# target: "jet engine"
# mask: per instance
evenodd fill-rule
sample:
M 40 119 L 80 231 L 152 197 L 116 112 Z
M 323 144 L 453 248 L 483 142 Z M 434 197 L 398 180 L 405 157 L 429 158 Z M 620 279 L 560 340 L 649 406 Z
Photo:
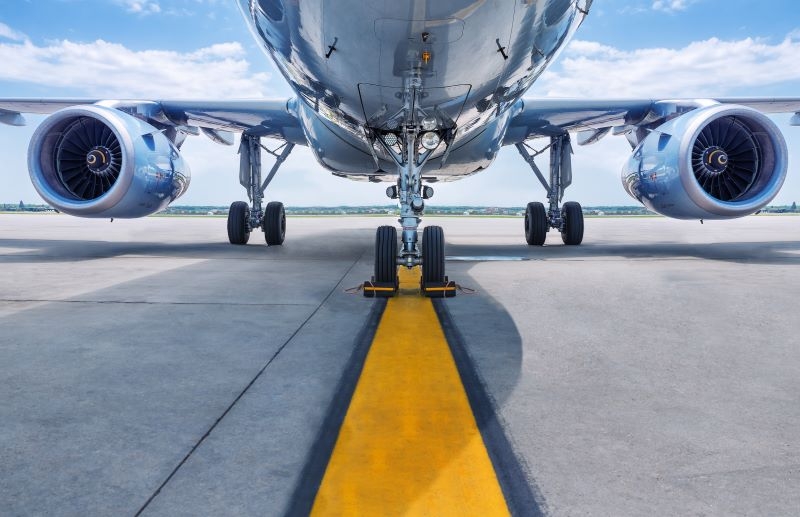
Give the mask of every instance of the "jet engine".
M 649 209 L 666 216 L 681 219 L 729 219 L 753 214 L 768 204 L 779 192 L 787 173 L 788 152 L 784 138 L 775 124 L 761 112 L 742 106 L 717 104 L 689 112 L 667 122 L 651 132 L 639 144 L 623 169 L 622 180 L 626 191 Z
M 51 115 L 36 130 L 29 145 L 28 161 L 30 177 L 36 190 L 46 202 L 61 212 L 80 217 L 99 218 L 134 218 L 149 215 L 162 210 L 186 191 L 190 178 L 190 171 L 174 144 L 159 130 L 143 121 L 116 109 L 95 105 L 66 108 Z

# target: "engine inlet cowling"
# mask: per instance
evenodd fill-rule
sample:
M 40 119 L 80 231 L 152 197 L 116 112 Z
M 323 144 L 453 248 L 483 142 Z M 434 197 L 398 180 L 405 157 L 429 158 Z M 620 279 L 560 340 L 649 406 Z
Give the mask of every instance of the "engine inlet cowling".
M 58 178 L 64 187 L 77 198 L 88 201 L 99 198 L 113 187 L 120 175 L 122 164 L 122 146 L 111 129 L 100 121 L 89 117 L 77 117 L 65 130 L 55 148 L 55 166 Z
M 188 167 L 171 141 L 157 129 L 130 115 L 112 108 L 93 105 L 68 108 L 51 115 L 35 131 L 30 144 L 28 160 L 31 179 L 36 190 L 47 203 L 62 212 L 81 217 L 106 217 L 129 218 L 146 216 L 163 209 L 185 192 L 189 182 L 190 174 Z
M 652 132 L 636 148 L 623 170 L 623 183 L 629 194 L 654 211 L 670 217 L 684 219 L 728 219 L 753 214 L 768 204 L 779 192 L 787 173 L 787 149 L 785 141 L 776 125 L 762 113 L 746 107 L 726 105 L 714 105 L 687 113 L 664 124 Z

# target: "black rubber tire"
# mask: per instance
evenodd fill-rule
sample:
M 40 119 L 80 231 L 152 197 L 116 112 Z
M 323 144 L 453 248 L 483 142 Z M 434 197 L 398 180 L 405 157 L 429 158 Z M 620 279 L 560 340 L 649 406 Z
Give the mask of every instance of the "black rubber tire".
M 544 205 L 539 202 L 529 202 L 526 208 L 524 224 L 525 226 L 525 238 L 528 245 L 538 246 L 542 246 L 545 242 L 549 226 L 547 216 Z
M 393 226 L 381 226 L 376 230 L 375 249 L 374 281 L 382 283 L 397 283 L 397 251 L 398 247 L 397 234 L 397 229 Z
M 236 201 L 231 204 L 228 215 L 227 224 L 228 237 L 231 244 L 238 245 L 244 245 L 249 241 L 250 233 L 248 226 L 248 221 L 250 214 L 249 206 L 246 202 L 240 201 Z
M 561 234 L 563 243 L 567 245 L 580 245 L 583 239 L 584 233 L 584 220 L 582 208 L 580 204 L 576 202 L 567 202 L 562 205 L 561 214 L 564 224 Z
M 280 202 L 273 201 L 267 204 L 262 223 L 262 228 L 264 232 L 266 243 L 271 246 L 276 245 L 280 245 L 284 242 L 286 229 L 286 221 L 284 205 Z
M 444 238 L 443 228 L 436 226 L 428 226 L 423 229 L 422 244 L 422 269 L 423 283 L 440 283 L 444 282 L 445 276 L 445 261 Z

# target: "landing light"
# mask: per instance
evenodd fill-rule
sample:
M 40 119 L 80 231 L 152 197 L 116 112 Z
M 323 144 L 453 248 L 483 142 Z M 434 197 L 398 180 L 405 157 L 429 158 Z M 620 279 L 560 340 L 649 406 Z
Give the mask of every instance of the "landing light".
M 424 131 L 434 131 L 437 127 L 437 118 L 430 116 L 424 118 L 421 122 L 421 126 Z
M 434 132 L 430 131 L 425 133 L 421 137 L 421 144 L 425 149 L 429 150 L 433 150 L 438 146 L 440 142 L 440 138 L 438 134 Z

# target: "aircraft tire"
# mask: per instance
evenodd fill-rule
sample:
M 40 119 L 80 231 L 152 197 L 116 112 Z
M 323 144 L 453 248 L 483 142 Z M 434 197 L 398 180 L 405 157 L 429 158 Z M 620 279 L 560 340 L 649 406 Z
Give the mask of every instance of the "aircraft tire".
M 286 221 L 284 205 L 280 202 L 273 201 L 267 204 L 262 225 L 267 245 L 271 246 L 276 245 L 280 245 L 284 242 L 286 229 Z
M 230 243 L 236 245 L 243 245 L 248 243 L 250 234 L 248 227 L 249 211 L 249 207 L 247 203 L 242 201 L 236 201 L 231 204 L 228 215 L 227 222 L 227 230 Z
M 548 229 L 548 224 L 547 215 L 543 204 L 539 202 L 529 202 L 526 208 L 525 217 L 525 238 L 528 245 L 537 246 L 542 246 L 545 242 Z
M 567 202 L 562 205 L 561 214 L 565 224 L 561 233 L 563 243 L 567 245 L 580 245 L 583 239 L 584 233 L 584 218 L 581 205 L 576 202 Z
M 379 226 L 376 232 L 375 249 L 374 281 L 382 283 L 396 283 L 397 279 L 397 229 L 393 226 Z
M 444 239 L 443 229 L 439 226 L 428 226 L 423 229 L 422 244 L 422 262 L 423 284 L 444 282 L 445 276 L 445 262 Z

